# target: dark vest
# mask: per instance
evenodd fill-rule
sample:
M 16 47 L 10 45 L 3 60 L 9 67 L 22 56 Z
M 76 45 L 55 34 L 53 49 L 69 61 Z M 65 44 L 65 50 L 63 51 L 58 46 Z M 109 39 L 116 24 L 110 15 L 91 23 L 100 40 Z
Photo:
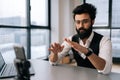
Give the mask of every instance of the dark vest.
M 73 53 L 74 57 L 74 58 L 76 61 L 78 66 L 86 67 L 91 68 L 95 68 L 88 59 L 89 58 L 83 59 L 79 54 L 79 53 L 72 48 Z M 89 48 L 91 48 L 96 55 L 100 54 L 99 53 L 99 45 L 101 40 L 103 36 L 95 32 L 94 31 L 94 35 L 90 45 Z M 72 37 L 72 41 L 79 43 L 79 36 L 77 34 Z

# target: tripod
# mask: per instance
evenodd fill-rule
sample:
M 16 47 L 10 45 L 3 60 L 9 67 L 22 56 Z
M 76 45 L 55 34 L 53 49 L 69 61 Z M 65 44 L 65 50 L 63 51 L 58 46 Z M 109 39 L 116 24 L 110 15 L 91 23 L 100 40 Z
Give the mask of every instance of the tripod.
M 16 75 L 15 80 L 30 80 L 30 74 L 29 70 L 30 66 L 31 66 L 29 61 L 27 60 L 14 59 L 14 63 L 16 68 L 17 73 L 17 77 Z

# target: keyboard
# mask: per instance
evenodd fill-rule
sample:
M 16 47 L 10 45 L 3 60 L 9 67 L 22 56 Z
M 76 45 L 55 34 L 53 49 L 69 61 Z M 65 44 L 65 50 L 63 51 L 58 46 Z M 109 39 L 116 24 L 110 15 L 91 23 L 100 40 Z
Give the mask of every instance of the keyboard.
M 6 64 L 5 68 L 2 74 L 1 73 L 1 77 L 12 77 L 16 75 L 17 75 L 16 69 L 14 65 L 15 64 Z

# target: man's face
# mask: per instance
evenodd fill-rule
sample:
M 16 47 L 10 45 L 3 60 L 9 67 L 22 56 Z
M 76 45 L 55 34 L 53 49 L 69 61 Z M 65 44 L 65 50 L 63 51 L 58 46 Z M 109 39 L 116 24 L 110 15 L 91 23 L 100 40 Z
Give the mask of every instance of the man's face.
M 92 31 L 92 26 L 94 23 L 94 21 L 92 21 L 89 15 L 90 14 L 85 13 L 83 14 L 79 14 L 75 15 L 75 22 L 76 30 L 78 34 L 81 39 L 88 38 L 90 35 Z

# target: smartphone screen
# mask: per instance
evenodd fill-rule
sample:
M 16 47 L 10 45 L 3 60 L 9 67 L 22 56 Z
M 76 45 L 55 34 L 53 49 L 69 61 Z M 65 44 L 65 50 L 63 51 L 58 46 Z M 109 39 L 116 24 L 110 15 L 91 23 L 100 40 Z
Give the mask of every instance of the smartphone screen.
M 16 59 L 25 60 L 26 60 L 25 51 L 23 46 L 20 46 L 16 45 L 15 47 L 14 45 L 15 56 L 16 54 Z

